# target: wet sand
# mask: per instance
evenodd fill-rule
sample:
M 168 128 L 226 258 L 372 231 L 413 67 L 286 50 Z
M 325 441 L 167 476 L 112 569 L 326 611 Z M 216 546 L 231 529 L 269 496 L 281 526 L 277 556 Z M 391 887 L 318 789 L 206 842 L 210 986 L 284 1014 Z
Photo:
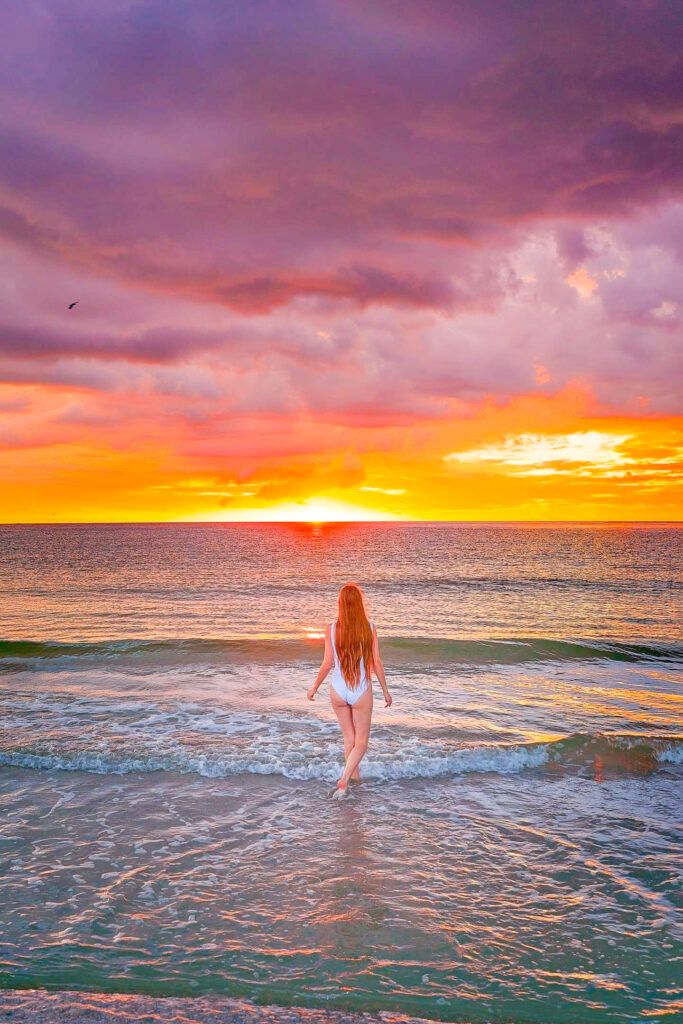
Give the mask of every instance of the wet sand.
M 375 1015 L 338 1011 L 257 1005 L 225 998 L 199 998 L 153 997 L 135 995 L 68 992 L 50 992 L 38 989 L 0 992 L 0 1018 L 16 1024 L 117 1024 L 230 1024 L 422 1024 L 423 1019 L 390 1012 L 381 1012 Z

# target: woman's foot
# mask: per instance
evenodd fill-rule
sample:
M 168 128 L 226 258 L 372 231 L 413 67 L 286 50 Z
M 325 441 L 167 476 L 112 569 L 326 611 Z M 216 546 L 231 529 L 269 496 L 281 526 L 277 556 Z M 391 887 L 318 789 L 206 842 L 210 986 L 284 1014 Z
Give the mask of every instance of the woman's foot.
M 340 800 L 345 798 L 347 794 L 347 784 L 340 779 L 336 788 L 331 795 L 333 800 L 334 799 Z

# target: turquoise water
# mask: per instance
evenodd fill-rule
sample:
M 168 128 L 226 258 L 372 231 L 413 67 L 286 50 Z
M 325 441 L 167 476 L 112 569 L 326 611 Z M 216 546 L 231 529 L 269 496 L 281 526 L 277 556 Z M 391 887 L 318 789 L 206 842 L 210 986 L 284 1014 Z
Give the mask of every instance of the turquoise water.
M 672 1021 L 680 1008 L 681 715 L 681 531 L 674 528 L 549 528 L 352 524 L 335 526 L 0 527 L 0 909 L 0 985 L 184 994 L 225 993 L 276 1003 L 406 1012 L 451 1021 Z M 342 763 L 340 736 L 324 687 L 312 705 L 304 698 L 321 656 L 320 630 L 334 617 L 337 588 L 349 578 L 360 581 L 378 629 L 394 707 L 377 700 L 363 782 L 342 805 L 327 798 Z

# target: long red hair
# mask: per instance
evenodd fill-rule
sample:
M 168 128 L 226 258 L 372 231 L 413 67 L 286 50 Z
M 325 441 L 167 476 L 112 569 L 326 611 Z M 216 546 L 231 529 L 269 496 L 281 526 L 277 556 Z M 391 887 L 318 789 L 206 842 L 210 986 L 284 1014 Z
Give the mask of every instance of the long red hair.
M 372 651 L 373 647 L 373 636 L 371 627 L 365 612 L 361 589 L 355 583 L 348 583 L 342 587 L 339 596 L 339 611 L 335 634 L 335 645 L 342 674 L 349 687 L 356 688 L 360 683 L 360 661 L 362 656 L 364 663 L 366 675 L 369 680 L 373 667 Z

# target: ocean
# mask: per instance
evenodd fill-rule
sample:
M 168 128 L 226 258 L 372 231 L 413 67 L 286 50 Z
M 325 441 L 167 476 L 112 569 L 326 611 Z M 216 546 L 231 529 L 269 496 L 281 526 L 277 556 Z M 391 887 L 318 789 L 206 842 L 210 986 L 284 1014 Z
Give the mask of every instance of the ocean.
M 0 987 L 171 995 L 224 995 L 287 1006 L 400 1012 L 443 1021 L 574 1022 L 672 1022 L 681 1011 L 680 818 L 683 770 L 681 562 L 683 531 L 675 526 L 356 523 L 0 526 Z M 341 804 L 328 798 L 344 762 L 341 738 L 325 684 L 312 704 L 305 696 L 321 661 L 323 629 L 335 618 L 338 589 L 348 580 L 360 584 L 377 631 L 394 706 L 386 710 L 378 688 L 363 781 Z

